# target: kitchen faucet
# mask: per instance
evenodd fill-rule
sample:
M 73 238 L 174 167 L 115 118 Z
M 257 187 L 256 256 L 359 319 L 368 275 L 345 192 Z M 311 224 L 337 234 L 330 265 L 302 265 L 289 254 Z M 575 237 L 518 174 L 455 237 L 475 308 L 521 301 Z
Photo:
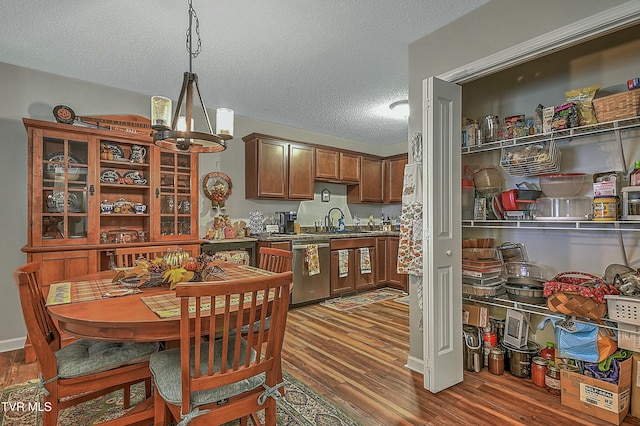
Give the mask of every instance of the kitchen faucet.
M 327 230 L 331 232 L 335 231 L 335 229 L 333 225 L 333 220 L 331 217 L 331 213 L 335 210 L 336 210 L 340 212 L 340 216 L 339 221 L 340 221 L 344 220 L 345 216 L 342 210 L 338 207 L 334 207 L 330 208 L 325 217 L 325 226 Z

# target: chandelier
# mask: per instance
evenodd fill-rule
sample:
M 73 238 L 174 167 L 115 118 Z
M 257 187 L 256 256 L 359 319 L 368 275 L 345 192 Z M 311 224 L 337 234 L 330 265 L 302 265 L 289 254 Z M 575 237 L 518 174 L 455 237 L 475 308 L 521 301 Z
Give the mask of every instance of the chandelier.
M 192 63 L 194 58 L 198 56 L 201 51 L 201 41 L 199 29 L 199 20 L 191 1 L 189 0 L 189 26 L 187 32 L 186 48 L 189 53 L 189 71 L 184 73 L 182 86 L 176 107 L 171 119 L 171 100 L 161 96 L 152 96 L 151 101 L 151 127 L 155 130 L 154 137 L 154 143 L 160 147 L 180 152 L 199 153 L 212 153 L 226 150 L 226 141 L 233 138 L 234 112 L 226 108 L 218 108 L 216 112 L 216 133 L 213 133 L 211 122 L 200 91 L 197 75 L 192 72 Z M 204 132 L 193 131 L 193 107 L 194 87 L 199 99 L 209 132 Z M 194 51 L 193 40 L 193 35 L 194 23 L 197 42 Z M 183 101 L 185 105 L 185 115 L 181 116 Z

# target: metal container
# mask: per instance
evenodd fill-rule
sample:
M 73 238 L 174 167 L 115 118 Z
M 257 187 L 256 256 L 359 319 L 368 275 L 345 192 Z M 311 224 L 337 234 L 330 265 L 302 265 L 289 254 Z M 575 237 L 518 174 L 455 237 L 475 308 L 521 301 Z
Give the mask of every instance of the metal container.
M 468 371 L 480 372 L 483 366 L 483 342 L 477 328 L 469 326 L 463 326 L 463 335 L 464 351 L 463 356 L 464 368 Z
M 592 198 L 585 196 L 571 196 L 559 198 L 541 197 L 536 200 L 535 209 L 533 213 L 534 219 L 539 220 L 576 221 L 589 219 L 592 213 Z
M 512 283 L 508 281 L 505 285 L 506 292 L 509 296 L 509 299 L 523 303 L 537 304 L 545 304 L 547 300 L 544 296 L 544 286 L 540 284 L 534 284 Z
M 532 358 L 540 351 L 540 345 L 535 342 L 529 341 L 531 342 L 527 342 L 527 346 L 522 348 L 518 348 L 505 344 L 504 347 L 509 352 L 510 368 L 511 374 L 517 377 L 522 378 L 530 377 L 531 371 L 531 364 Z
M 481 297 L 485 298 L 494 297 L 501 294 L 503 294 L 506 292 L 501 281 L 496 285 L 489 285 L 471 284 L 463 283 L 463 287 L 462 291 L 464 295 L 471 296 Z

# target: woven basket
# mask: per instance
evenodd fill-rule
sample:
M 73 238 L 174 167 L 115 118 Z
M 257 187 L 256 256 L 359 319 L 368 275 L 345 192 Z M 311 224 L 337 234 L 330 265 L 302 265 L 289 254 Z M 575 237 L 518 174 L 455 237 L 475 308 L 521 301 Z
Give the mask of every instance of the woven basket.
M 617 290 L 599 277 L 588 273 L 580 272 L 563 272 L 558 274 L 552 279 L 544 284 L 544 294 L 548 299 L 548 308 L 552 311 L 568 315 L 596 320 L 600 320 L 607 313 L 607 304 L 605 300 L 605 294 L 617 293 Z
M 634 90 L 594 99 L 593 103 L 597 119 L 600 123 L 629 118 L 640 116 L 640 90 Z
M 560 313 L 566 315 L 591 319 L 597 321 L 604 317 L 607 312 L 607 304 L 595 302 L 593 299 L 582 296 L 577 293 L 567 292 L 561 292 L 550 295 L 548 298 L 548 307 L 551 311 Z

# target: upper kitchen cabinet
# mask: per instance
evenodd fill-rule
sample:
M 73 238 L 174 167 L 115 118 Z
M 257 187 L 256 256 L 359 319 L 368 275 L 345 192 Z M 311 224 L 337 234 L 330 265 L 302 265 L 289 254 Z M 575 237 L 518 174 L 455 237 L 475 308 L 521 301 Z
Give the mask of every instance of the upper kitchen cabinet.
M 347 192 L 347 201 L 350 203 L 383 203 L 384 199 L 385 185 L 384 181 L 385 173 L 385 162 L 382 158 L 368 157 L 364 156 L 360 158 L 360 183 L 356 185 L 349 185 Z
M 385 160 L 385 177 L 387 185 L 385 187 L 385 203 L 402 203 L 402 192 L 404 176 L 404 169 L 408 162 L 408 154 L 403 154 L 398 156 L 392 157 Z
M 358 183 L 360 178 L 360 156 L 356 154 L 342 152 L 337 150 L 333 150 L 328 148 L 315 148 L 315 179 L 321 181 L 325 181 L 337 183 Z
M 361 171 L 360 156 L 355 154 L 351 154 L 342 152 L 340 154 L 340 181 L 347 183 L 353 182 L 357 183 L 360 182 L 360 175 Z
M 315 179 L 321 181 L 338 182 L 340 174 L 340 153 L 337 151 L 329 149 L 315 148 Z
M 287 140 L 254 133 L 243 138 L 245 145 L 245 196 L 249 199 L 269 199 L 312 200 L 314 196 L 314 153 L 312 147 Z

